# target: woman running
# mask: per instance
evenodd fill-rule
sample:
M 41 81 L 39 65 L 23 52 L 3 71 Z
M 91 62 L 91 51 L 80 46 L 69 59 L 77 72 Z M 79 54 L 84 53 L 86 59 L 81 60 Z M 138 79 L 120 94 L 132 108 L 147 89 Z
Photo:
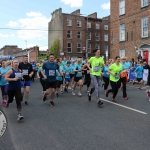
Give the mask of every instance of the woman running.
M 91 96 L 94 90 L 95 90 L 95 93 L 98 106 L 102 105 L 104 103 L 102 102 L 101 102 L 99 90 L 99 85 L 100 77 L 102 73 L 101 71 L 104 64 L 104 60 L 101 56 L 100 58 L 100 50 L 96 49 L 97 50 L 93 50 L 93 53 L 95 53 L 95 56 L 90 58 L 88 61 L 89 65 L 90 63 L 92 68 L 90 69 L 91 71 L 91 79 L 93 83 L 93 87 L 91 89 L 90 93 L 88 95 L 89 101 L 91 100 Z
M 104 85 L 105 95 L 108 90 L 109 82 L 110 72 L 109 74 L 108 70 L 110 66 L 109 63 L 108 59 L 105 63 L 105 64 L 103 68 L 103 77 Z
M 8 90 L 8 101 L 7 106 L 8 108 L 9 104 L 13 102 L 13 99 L 15 95 L 16 105 L 17 103 L 18 119 L 16 120 L 22 120 L 23 118 L 23 116 L 21 114 L 21 100 L 22 96 L 21 91 L 21 82 L 22 74 L 18 67 L 19 65 L 18 60 L 13 60 L 12 64 L 12 66 L 13 64 L 12 69 L 10 69 L 7 73 L 5 77 L 5 81 L 6 79 L 9 83 Z
M 74 79 L 74 85 L 72 91 L 72 95 L 75 95 L 75 89 L 78 82 L 79 86 L 78 96 L 82 96 L 81 92 L 82 88 L 82 83 L 83 85 L 82 78 L 82 61 L 80 57 L 79 59 L 78 57 L 76 66 L 74 70 L 75 74 Z
M 2 106 L 6 106 L 7 102 L 8 88 L 8 83 L 9 85 L 8 81 L 5 80 L 5 77 L 6 73 L 10 70 L 8 69 L 10 68 L 6 67 L 6 63 L 3 59 L 1 62 L 1 66 L 2 66 L 0 69 L 0 84 L 2 96 Z
M 108 97 L 108 95 L 111 91 L 113 94 L 112 101 L 115 102 L 116 102 L 115 98 L 118 92 L 118 90 L 120 87 L 120 78 L 122 70 L 122 64 L 120 62 L 120 57 L 118 56 L 114 59 L 116 60 L 115 63 L 114 63 L 109 67 L 108 71 L 110 74 L 110 84 L 112 88 L 113 89 L 108 90 L 106 93 L 106 97 Z
M 73 89 L 74 81 L 75 72 L 74 71 L 76 64 L 75 65 L 75 60 L 71 60 L 70 69 L 71 67 L 70 79 L 71 77 L 71 89 Z

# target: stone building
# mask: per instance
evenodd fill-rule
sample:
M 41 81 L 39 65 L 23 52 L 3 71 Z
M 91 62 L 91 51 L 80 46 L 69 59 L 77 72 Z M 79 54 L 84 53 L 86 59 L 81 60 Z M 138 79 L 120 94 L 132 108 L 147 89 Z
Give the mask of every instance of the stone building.
M 87 53 L 86 54 L 86 50 L 88 52 L 88 56 L 92 56 L 93 55 L 92 51 L 97 48 L 101 50 L 101 55 L 103 56 L 107 55 L 108 58 L 109 54 L 109 50 L 110 46 L 109 37 L 109 16 L 106 17 L 101 19 L 97 18 L 97 14 L 96 12 L 92 14 L 85 17 L 80 13 L 80 9 L 79 9 L 75 11 L 70 14 L 62 13 L 62 9 L 61 8 L 56 10 L 52 13 L 52 17 L 51 20 L 48 25 L 48 31 L 49 29 L 48 38 L 48 46 L 49 50 L 55 39 L 59 39 L 60 45 L 59 54 L 62 53 L 62 54 L 70 59 L 74 57 L 80 57 L 85 58 Z
M 138 54 L 141 53 L 141 55 L 146 57 L 147 62 L 149 62 L 150 60 L 150 30 L 149 26 L 150 22 L 150 10 L 149 12 L 150 6 L 150 0 L 111 0 L 110 3 L 111 8 L 110 25 L 110 48 L 111 46 L 110 52 L 110 56 L 111 58 L 115 58 L 115 56 L 120 55 L 121 57 L 126 56 L 130 58 L 128 59 L 134 58 L 136 59 Z

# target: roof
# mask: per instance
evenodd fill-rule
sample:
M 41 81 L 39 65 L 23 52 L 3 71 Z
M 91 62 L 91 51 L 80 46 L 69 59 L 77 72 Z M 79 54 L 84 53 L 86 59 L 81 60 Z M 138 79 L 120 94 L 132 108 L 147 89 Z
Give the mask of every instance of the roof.
M 20 52 L 16 54 L 14 54 L 14 57 L 23 56 L 28 55 L 28 52 L 30 53 L 31 52 L 35 50 L 30 50 L 30 51 Z

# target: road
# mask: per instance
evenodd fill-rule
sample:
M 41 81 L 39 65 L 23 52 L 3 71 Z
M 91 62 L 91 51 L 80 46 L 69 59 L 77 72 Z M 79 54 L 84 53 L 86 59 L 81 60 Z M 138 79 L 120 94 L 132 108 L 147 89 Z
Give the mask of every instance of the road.
M 32 84 L 28 107 L 23 105 L 22 113 L 25 119 L 21 122 L 17 122 L 17 114 L 15 102 L 11 104 L 9 108 L 4 108 L 0 107 L 5 113 L 7 117 L 8 122 L 8 126 L 7 130 L 5 134 L 0 140 L 0 149 L 3 150 L 149 150 L 150 148 L 150 103 L 146 96 L 145 89 L 142 91 L 137 91 L 135 87 L 127 87 L 127 91 L 129 99 L 127 101 L 122 99 L 122 91 L 120 90 L 116 99 L 120 105 L 116 105 L 113 103 L 109 103 L 111 99 L 111 93 L 108 98 L 105 97 L 104 92 L 102 88 L 100 90 L 101 96 L 104 100 L 104 104 L 100 109 L 96 104 L 94 94 L 90 103 L 87 99 L 87 94 L 84 87 L 82 92 L 83 96 L 81 97 L 76 96 L 72 96 L 71 91 L 67 93 L 61 95 L 57 98 L 55 98 L 55 102 L 56 106 L 53 107 L 49 106 L 49 101 L 43 102 L 42 99 L 42 89 L 40 84 L 37 80 Z M 130 83 L 128 86 L 132 86 Z

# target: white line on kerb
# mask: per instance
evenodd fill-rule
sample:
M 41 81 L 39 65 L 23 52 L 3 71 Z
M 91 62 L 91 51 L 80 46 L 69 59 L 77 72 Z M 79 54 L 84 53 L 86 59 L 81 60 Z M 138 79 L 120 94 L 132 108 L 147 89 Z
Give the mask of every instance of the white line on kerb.
M 147 113 L 133 108 L 129 107 L 116 103 L 106 100 L 101 98 L 101 100 L 115 105 L 128 109 L 142 114 L 147 114 Z

